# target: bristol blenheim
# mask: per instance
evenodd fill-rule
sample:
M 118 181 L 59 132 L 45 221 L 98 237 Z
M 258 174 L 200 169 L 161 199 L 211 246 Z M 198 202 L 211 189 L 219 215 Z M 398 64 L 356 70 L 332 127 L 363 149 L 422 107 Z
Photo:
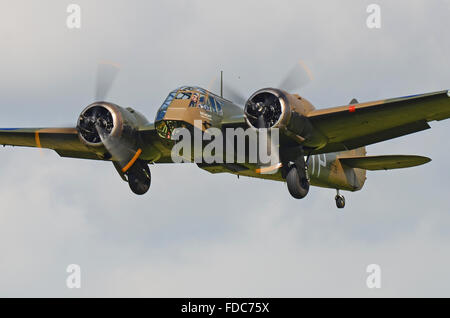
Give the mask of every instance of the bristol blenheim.
M 339 190 L 359 191 L 365 183 L 367 170 L 385 170 L 417 166 L 429 162 L 430 158 L 414 155 L 397 155 L 367 156 L 365 146 L 428 129 L 430 121 L 439 121 L 450 117 L 450 90 L 361 103 L 354 99 L 347 105 L 318 110 L 306 99 L 292 92 L 288 85 L 280 85 L 281 88 L 266 88 L 258 90 L 247 99 L 243 99 L 231 91 L 229 98 L 224 98 L 222 93 L 216 94 L 196 86 L 184 86 L 171 91 L 157 112 L 154 122 L 149 122 L 142 114 L 130 107 L 123 107 L 103 100 L 113 81 L 114 72 L 102 71 L 108 65 L 103 65 L 99 70 L 96 101 L 81 111 L 76 127 L 60 128 L 0 128 L 0 144 L 53 149 L 62 157 L 111 161 L 121 178 L 128 183 L 133 192 L 140 195 L 147 192 L 151 183 L 149 164 L 173 163 L 171 151 L 176 143 L 172 137 L 175 129 L 181 127 L 193 130 L 197 129 L 204 131 L 213 126 L 223 131 L 228 128 L 279 129 L 278 162 L 274 167 L 263 167 L 257 163 L 244 162 L 228 163 L 218 163 L 196 162 L 199 167 L 211 173 L 225 173 L 286 182 L 289 193 L 296 199 L 304 198 L 308 193 L 310 185 L 337 190 L 335 198 L 337 208 L 345 207 L 345 198 L 340 194 Z M 276 173 L 266 173 L 271 168 L 276 169 Z M 290 74 L 285 82 L 293 82 Z M 202 125 L 193 125 L 200 120 Z

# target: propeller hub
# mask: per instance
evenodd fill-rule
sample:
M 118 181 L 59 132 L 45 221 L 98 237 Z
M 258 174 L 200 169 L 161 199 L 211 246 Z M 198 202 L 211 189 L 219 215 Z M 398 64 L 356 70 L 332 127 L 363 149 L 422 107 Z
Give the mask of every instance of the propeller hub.
M 99 132 L 101 132 L 103 136 L 111 135 L 115 127 L 115 118 L 116 116 L 112 109 L 107 105 L 97 104 L 92 104 L 85 109 L 81 114 L 78 121 L 77 128 L 81 137 L 87 144 L 92 145 L 98 145 L 102 143 L 102 139 Z
M 258 91 L 250 97 L 248 101 L 246 102 L 244 110 L 247 121 L 252 127 L 260 129 L 263 128 L 271 128 L 276 126 L 280 121 L 283 115 L 285 104 L 281 91 L 274 89 L 264 89 Z

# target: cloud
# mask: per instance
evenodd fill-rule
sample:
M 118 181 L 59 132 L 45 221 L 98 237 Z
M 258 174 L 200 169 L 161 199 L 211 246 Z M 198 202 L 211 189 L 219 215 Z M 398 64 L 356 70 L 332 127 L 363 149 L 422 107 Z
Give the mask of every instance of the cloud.
M 445 249 L 449 243 L 449 185 L 445 183 L 448 121 L 433 123 L 431 130 L 369 147 L 369 154 L 405 153 L 429 155 L 434 161 L 424 166 L 399 171 L 370 173 L 364 190 L 346 194 L 347 204 L 344 213 L 335 210 L 333 190 L 313 188 L 308 198 L 297 202 L 288 195 L 286 184 L 225 175 L 212 175 L 190 164 L 152 166 L 152 189 L 143 197 L 134 196 L 109 163 L 64 159 L 49 151 L 39 152 L 34 149 L 2 148 L 0 154 L 2 182 L 0 186 L 0 295 L 5 296 L 339 296 L 448 296 L 450 283 L 446 270 L 450 262 Z M 82 9 L 82 30 L 70 31 L 65 28 L 65 3 L 47 0 L 38 5 L 19 0 L 1 11 L 0 26 L 2 57 L 0 62 L 1 126 L 55 126 L 73 124 L 84 106 L 93 101 L 96 62 L 103 59 L 117 61 L 123 67 L 108 99 L 124 106 L 133 106 L 151 119 L 170 90 L 182 84 L 208 86 L 223 68 L 227 82 L 249 95 L 258 88 L 277 84 L 294 63 L 301 59 L 310 67 L 315 80 L 299 92 L 318 107 L 342 105 L 355 96 L 362 101 L 448 88 L 450 43 L 442 40 L 442 30 L 448 29 L 448 20 L 435 18 L 448 10 L 448 2 L 380 1 L 383 22 L 381 30 L 370 30 L 365 27 L 367 1 L 348 1 L 345 5 L 331 1 L 319 4 L 295 1 L 230 2 L 204 1 L 149 2 L 145 1 L 78 1 Z M 382 269 L 382 290 L 368 290 L 365 284 L 367 264 L 378 263 Z M 65 284 L 67 264 L 81 264 L 82 286 L 81 290 L 68 290 Z M 218 91 L 218 81 L 210 89 Z

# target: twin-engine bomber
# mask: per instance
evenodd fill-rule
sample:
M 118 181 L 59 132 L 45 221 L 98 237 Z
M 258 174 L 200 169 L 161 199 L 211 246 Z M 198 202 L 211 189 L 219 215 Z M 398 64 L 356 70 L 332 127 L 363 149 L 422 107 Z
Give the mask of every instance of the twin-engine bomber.
M 310 185 L 337 190 L 335 198 L 337 208 L 345 207 L 345 198 L 340 194 L 339 190 L 356 191 L 362 189 L 366 179 L 366 170 L 385 170 L 417 166 L 429 162 L 430 158 L 414 155 L 395 155 L 367 156 L 365 146 L 421 131 L 430 128 L 428 122 L 450 118 L 450 90 L 361 103 L 354 100 L 347 105 L 324 109 L 316 109 L 308 100 L 283 88 L 266 88 L 257 91 L 245 101 L 237 97 L 232 101 L 202 88 L 193 86 L 184 86 L 171 91 L 157 112 L 154 122 L 149 122 L 142 114 L 131 108 L 125 108 L 103 100 L 113 81 L 109 79 L 98 85 L 97 101 L 88 106 L 81 112 L 76 126 L 67 128 L 0 128 L 0 144 L 6 145 L 54 149 L 60 156 L 65 157 L 111 161 L 122 179 L 127 182 L 134 193 L 141 195 L 149 190 L 151 182 L 149 164 L 174 163 L 172 150 L 176 142 L 173 137 L 177 128 L 185 128 L 191 131 L 199 130 L 202 134 L 212 127 L 224 132 L 228 128 L 253 129 L 271 131 L 278 128 L 277 162 L 269 167 L 247 159 L 242 162 L 197 162 L 192 155 L 189 159 L 203 169 L 212 173 L 229 173 L 238 175 L 286 182 L 289 193 L 296 199 L 304 198 L 308 194 Z M 105 78 L 99 73 L 99 79 Z

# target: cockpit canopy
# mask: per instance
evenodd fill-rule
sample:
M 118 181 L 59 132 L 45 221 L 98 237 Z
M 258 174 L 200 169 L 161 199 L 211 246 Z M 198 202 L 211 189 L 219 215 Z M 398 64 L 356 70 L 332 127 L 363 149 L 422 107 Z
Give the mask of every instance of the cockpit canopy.
M 186 86 L 182 86 L 170 92 L 166 99 L 158 111 L 155 120 L 155 122 L 159 121 L 163 119 L 167 111 L 167 109 L 174 99 L 181 100 L 190 100 L 189 107 L 198 107 L 208 112 L 211 112 L 221 116 L 224 114 L 222 109 L 224 100 L 220 97 L 202 88 L 198 87 Z

